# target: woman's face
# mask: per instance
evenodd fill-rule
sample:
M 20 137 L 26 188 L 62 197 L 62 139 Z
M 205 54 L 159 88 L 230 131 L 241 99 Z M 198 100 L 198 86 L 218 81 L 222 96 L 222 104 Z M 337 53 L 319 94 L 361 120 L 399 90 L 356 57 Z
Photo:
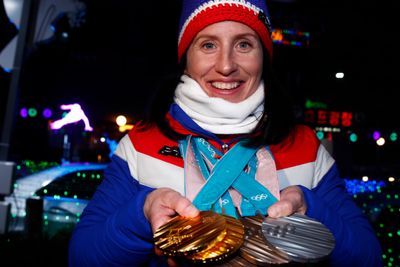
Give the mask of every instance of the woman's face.
M 231 102 L 236 103 L 243 101 L 255 92 L 260 83 L 263 65 L 263 51 L 261 42 L 256 32 L 249 27 L 241 23 L 232 21 L 225 21 L 216 23 L 206 27 L 196 35 L 187 52 L 187 59 L 185 73 L 198 82 L 207 95 L 211 97 L 219 97 Z

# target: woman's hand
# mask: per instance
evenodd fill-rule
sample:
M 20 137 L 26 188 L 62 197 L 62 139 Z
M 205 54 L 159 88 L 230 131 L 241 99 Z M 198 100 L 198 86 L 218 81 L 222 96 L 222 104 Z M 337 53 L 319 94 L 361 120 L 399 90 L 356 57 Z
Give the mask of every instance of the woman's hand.
M 187 217 L 194 217 L 199 214 L 199 210 L 192 204 L 190 200 L 186 198 L 176 191 L 168 188 L 159 188 L 150 193 L 147 197 L 144 204 L 144 215 L 149 221 L 154 232 L 161 226 L 177 214 Z M 177 262 L 171 258 L 168 258 L 168 265 L 172 267 L 179 266 Z M 157 255 L 162 256 L 162 253 L 157 247 L 155 251 Z
M 187 217 L 194 217 L 199 214 L 199 210 L 192 204 L 190 200 L 183 196 L 178 192 L 168 188 L 158 188 L 149 194 L 146 199 L 144 205 L 144 215 L 149 221 L 151 225 L 154 233 L 160 226 L 164 224 L 176 214 Z
M 269 207 L 267 212 L 269 217 L 275 218 L 287 216 L 291 215 L 295 213 L 305 214 L 307 207 L 302 190 L 297 186 L 290 186 L 281 191 L 280 196 L 280 200 Z

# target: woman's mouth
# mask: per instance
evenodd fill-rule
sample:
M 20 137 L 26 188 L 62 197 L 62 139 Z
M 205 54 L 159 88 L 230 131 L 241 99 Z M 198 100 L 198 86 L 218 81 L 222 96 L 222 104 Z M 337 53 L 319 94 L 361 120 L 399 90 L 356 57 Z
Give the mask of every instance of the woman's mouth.
M 240 82 L 228 82 L 230 83 L 224 82 L 212 82 L 211 85 L 215 88 L 222 90 L 229 90 L 234 89 L 240 86 Z

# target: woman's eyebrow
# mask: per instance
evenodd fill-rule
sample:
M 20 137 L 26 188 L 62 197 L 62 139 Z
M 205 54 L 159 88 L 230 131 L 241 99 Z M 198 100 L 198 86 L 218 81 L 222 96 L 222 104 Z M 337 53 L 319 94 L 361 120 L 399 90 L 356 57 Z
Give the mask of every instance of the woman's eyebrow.
M 207 34 L 200 34 L 196 37 L 194 38 L 194 42 L 197 42 L 198 40 L 205 39 L 220 39 L 220 36 L 217 34 L 211 34 L 205 33 Z M 238 33 L 240 34 L 235 34 L 233 37 L 233 39 L 247 38 L 251 38 L 256 39 L 258 38 L 257 34 L 249 33 Z

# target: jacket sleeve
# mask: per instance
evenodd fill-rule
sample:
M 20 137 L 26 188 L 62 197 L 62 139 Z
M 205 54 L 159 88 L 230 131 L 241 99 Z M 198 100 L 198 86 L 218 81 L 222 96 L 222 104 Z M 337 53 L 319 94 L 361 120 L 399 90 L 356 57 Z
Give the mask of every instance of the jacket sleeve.
M 362 212 L 347 192 L 345 186 L 344 180 L 340 177 L 335 163 L 324 176 L 316 187 L 311 190 L 301 186 L 307 205 L 307 210 L 306 215 L 319 221 L 328 227 L 335 237 L 336 245 L 329 259 L 330 265 L 344 267 L 351 266 L 368 267 L 366 266 L 377 267 L 382 266 L 382 262 L 381 258 L 382 254 L 380 244 L 368 219 Z
M 104 172 L 104 180 L 98 187 L 93 197 L 82 214 L 80 222 L 76 225 L 69 244 L 69 266 L 73 267 L 80 266 L 137 266 L 154 259 L 152 236 L 152 231 L 149 223 L 145 217 L 143 211 L 144 202 L 146 197 L 153 189 L 140 185 L 131 175 L 127 163 L 116 155 L 114 155 L 111 162 Z

